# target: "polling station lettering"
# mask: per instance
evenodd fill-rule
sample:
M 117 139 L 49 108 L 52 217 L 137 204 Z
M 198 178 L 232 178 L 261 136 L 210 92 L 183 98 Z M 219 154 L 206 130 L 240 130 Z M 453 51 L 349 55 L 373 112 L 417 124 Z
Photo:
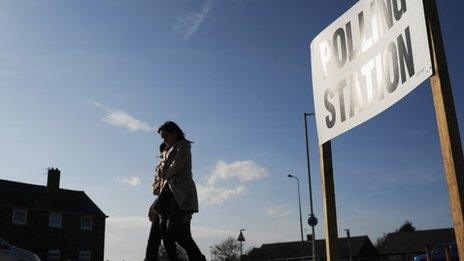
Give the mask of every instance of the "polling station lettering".
M 343 123 L 348 118 L 352 118 L 372 104 L 381 100 L 395 92 L 404 83 L 416 73 L 411 41 L 411 28 L 407 25 L 402 25 L 401 20 L 408 11 L 407 0 L 372 0 L 366 8 L 359 12 L 355 18 L 339 26 L 330 37 L 319 42 L 317 49 L 319 54 L 324 80 L 328 79 L 338 72 L 344 70 L 349 72 L 343 79 L 339 79 L 326 88 L 323 95 L 326 112 L 325 123 L 328 129 L 334 127 L 337 120 Z M 392 29 L 403 26 L 394 37 L 389 36 L 389 41 L 380 48 L 374 48 Z M 353 71 L 348 68 L 353 61 L 360 59 L 368 52 L 371 58 L 365 61 Z

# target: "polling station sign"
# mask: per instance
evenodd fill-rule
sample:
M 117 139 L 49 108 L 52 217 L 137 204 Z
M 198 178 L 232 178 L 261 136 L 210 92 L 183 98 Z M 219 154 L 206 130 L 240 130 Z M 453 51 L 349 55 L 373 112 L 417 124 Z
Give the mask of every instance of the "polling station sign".
M 432 75 L 432 69 L 423 2 L 422 0 L 361 0 L 324 30 L 311 42 L 311 61 L 314 103 L 319 145 L 324 143 L 379 114 L 407 95 L 421 83 Z

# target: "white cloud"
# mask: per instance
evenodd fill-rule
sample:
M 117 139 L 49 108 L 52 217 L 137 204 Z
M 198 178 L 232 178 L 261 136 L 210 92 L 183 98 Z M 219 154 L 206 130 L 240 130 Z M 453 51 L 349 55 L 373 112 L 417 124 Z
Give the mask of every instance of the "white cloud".
M 130 114 L 124 111 L 107 107 L 97 102 L 89 102 L 93 105 L 106 111 L 106 113 L 102 121 L 111 125 L 122 127 L 132 132 L 140 131 L 149 132 L 153 130 L 149 123 L 143 121 L 138 119 Z
M 286 217 L 290 215 L 295 211 L 291 210 L 288 210 L 286 206 L 287 205 L 278 205 L 274 206 L 270 206 L 269 208 L 267 208 L 266 212 L 269 216 L 278 217 Z
M 120 217 L 114 217 L 110 216 L 107 220 L 106 225 L 106 243 L 105 260 L 143 260 L 147 240 L 150 228 L 150 222 L 147 217 L 136 216 Z
M 137 186 L 141 184 L 141 179 L 138 177 L 133 176 L 131 177 L 121 177 L 123 178 L 117 177 L 118 182 L 119 181 L 125 183 L 133 187 Z
M 208 185 L 212 185 L 216 184 L 219 180 L 226 180 L 230 179 L 235 178 L 242 182 L 244 182 L 262 179 L 268 176 L 268 172 L 264 167 L 260 166 L 252 161 L 249 160 L 245 161 L 236 161 L 229 164 L 223 161 L 219 161 L 215 164 L 212 175 L 209 178 L 207 182 Z
M 197 188 L 198 196 L 200 203 L 203 203 L 207 205 L 216 205 L 221 204 L 225 201 L 231 198 L 236 197 L 242 196 L 246 194 L 245 187 L 241 186 L 233 188 L 221 188 L 213 186 L 208 186 L 210 185 L 204 186 L 198 183 Z
M 200 11 L 196 13 L 185 14 L 177 17 L 177 23 L 173 26 L 173 30 L 175 33 L 182 34 L 184 38 L 184 41 L 187 40 L 195 34 L 200 27 L 203 22 L 212 8 L 213 0 L 207 0 L 203 5 Z
M 252 161 L 248 160 L 249 161 L 236 161 L 229 164 L 223 161 L 218 161 L 214 167 L 211 176 L 208 177 L 206 181 L 206 185 L 198 184 L 197 187 L 198 195 L 200 203 L 207 205 L 220 205 L 227 200 L 232 198 L 246 195 L 246 190 L 244 186 L 239 186 L 231 188 L 217 186 L 216 184 L 220 181 L 235 179 L 239 180 L 241 182 L 247 182 L 264 178 L 268 176 L 267 170 Z
M 195 237 L 200 239 L 207 238 L 225 238 L 230 235 L 234 235 L 236 232 L 235 230 L 231 230 L 215 228 L 212 228 L 200 226 L 193 226 L 191 227 L 192 233 Z

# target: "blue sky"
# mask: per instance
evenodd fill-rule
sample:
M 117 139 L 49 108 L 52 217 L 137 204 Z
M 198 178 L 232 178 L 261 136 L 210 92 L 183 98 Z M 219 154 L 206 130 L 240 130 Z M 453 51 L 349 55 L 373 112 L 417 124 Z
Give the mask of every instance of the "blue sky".
M 98 1 L 22 1 L 0 1 L 0 120 L 0 178 L 46 185 L 46 167 L 59 167 L 62 171 L 62 187 L 85 191 L 111 217 L 107 221 L 106 258 L 112 260 L 141 260 L 148 234 L 147 208 L 153 199 L 150 189 L 155 152 L 160 140 L 151 130 L 166 120 L 176 120 L 193 142 L 194 175 L 201 199 L 200 212 L 192 219 L 193 235 L 205 254 L 209 255 L 209 247 L 230 235 L 236 237 L 240 228 L 245 228 L 246 249 L 263 243 L 299 239 L 296 184 L 286 176 L 289 172 L 301 178 L 304 217 L 309 211 L 302 112 L 313 110 L 310 67 L 309 44 L 313 37 L 356 2 L 329 0 L 316 6 L 310 1 L 247 0 L 147 1 L 102 0 Z M 452 226 L 429 82 L 426 82 L 401 101 L 379 116 L 335 139 L 332 143 L 339 229 L 351 228 L 352 235 L 369 235 L 372 241 L 385 232 L 391 232 L 408 219 L 420 229 L 448 227 Z M 464 109 L 462 33 L 464 4 L 459 1 L 438 1 L 460 129 L 463 134 Z M 313 119 L 309 122 L 311 145 L 311 159 L 316 216 L 322 220 L 318 150 Z M 317 237 L 321 238 L 323 231 L 321 223 L 316 228 Z

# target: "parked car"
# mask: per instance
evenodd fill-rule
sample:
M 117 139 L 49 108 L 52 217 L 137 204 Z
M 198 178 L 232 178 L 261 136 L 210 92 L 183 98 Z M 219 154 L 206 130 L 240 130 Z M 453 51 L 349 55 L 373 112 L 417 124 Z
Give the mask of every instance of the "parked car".
M 0 238 L 0 261 L 40 261 L 39 257 L 33 253 L 27 250 L 22 249 L 14 246 L 10 244 L 4 240 Z
M 446 261 L 446 258 L 445 249 L 448 248 L 449 252 L 450 261 L 457 261 L 459 260 L 458 256 L 457 247 L 456 243 L 444 243 L 436 246 L 428 253 L 432 261 Z M 427 254 L 425 253 L 414 257 L 414 261 L 427 261 Z

